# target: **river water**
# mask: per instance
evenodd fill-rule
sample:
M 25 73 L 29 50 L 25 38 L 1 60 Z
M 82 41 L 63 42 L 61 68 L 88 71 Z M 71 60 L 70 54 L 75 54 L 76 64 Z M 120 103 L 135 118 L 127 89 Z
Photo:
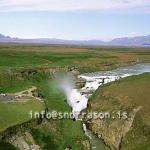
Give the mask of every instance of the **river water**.
M 104 84 L 115 81 L 115 80 L 119 80 L 119 79 L 134 75 L 138 75 L 143 73 L 150 72 L 150 63 L 140 63 L 142 64 L 138 64 L 130 66 L 124 67 L 120 67 L 116 69 L 109 71 L 102 71 L 90 73 L 87 73 L 79 75 L 78 78 L 82 78 L 86 80 L 86 82 L 85 86 L 80 89 L 73 89 L 72 94 L 72 103 L 73 101 L 72 109 L 74 113 L 77 112 L 79 112 L 86 108 L 87 108 L 88 99 L 96 89 Z M 92 132 L 87 129 L 85 124 L 83 124 L 83 130 L 84 130 L 86 135 L 89 139 L 91 143 L 92 149 L 97 150 L 105 150 L 106 148 L 106 147 L 102 141 L 93 134 L 92 133 Z M 77 115 L 76 118 L 78 117 Z

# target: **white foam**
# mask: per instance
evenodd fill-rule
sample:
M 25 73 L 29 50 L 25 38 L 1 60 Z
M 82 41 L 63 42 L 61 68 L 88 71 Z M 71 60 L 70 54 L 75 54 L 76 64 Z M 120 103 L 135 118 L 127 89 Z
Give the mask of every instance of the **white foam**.
M 87 108 L 88 99 L 91 95 L 92 93 L 89 92 L 94 92 L 97 88 L 103 84 L 108 84 L 106 83 L 112 82 L 121 78 L 139 74 L 146 72 L 150 72 L 150 64 L 145 64 L 146 68 L 141 70 L 141 68 L 145 68 L 144 67 L 143 63 L 142 65 L 136 65 L 131 67 L 125 68 L 119 68 L 115 70 L 111 71 L 105 71 L 92 73 L 79 75 L 78 78 L 82 78 L 86 80 L 86 83 L 84 87 L 78 90 L 71 87 L 74 87 L 68 83 L 65 82 L 64 86 L 63 87 L 65 93 L 67 97 L 68 104 L 72 107 L 72 111 L 74 115 L 76 118 L 77 119 L 78 115 L 77 117 L 76 113 L 80 113 L 83 109 Z M 136 71 L 135 69 L 136 67 Z

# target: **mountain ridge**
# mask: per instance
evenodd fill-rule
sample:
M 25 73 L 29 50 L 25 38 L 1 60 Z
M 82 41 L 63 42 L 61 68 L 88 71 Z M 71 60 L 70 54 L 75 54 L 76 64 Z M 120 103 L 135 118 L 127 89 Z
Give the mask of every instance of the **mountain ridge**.
M 105 42 L 101 40 L 68 40 L 53 38 L 37 38 L 29 39 L 13 38 L 9 36 L 6 36 L 2 34 L 0 34 L 0 43 L 20 43 L 39 44 L 49 44 L 72 45 L 86 45 L 105 46 L 148 46 L 149 48 L 150 44 L 150 35 L 144 36 L 126 37 L 118 38 L 114 38 L 113 40 L 106 42 Z

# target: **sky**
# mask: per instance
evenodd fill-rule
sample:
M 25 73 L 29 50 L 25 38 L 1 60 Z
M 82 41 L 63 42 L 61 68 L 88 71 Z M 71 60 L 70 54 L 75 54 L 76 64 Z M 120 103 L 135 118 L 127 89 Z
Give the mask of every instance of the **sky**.
M 73 40 L 91 40 L 89 39 L 105 40 L 105 41 L 120 37 L 132 37 L 137 36 L 150 35 L 150 0 L 86 0 L 19 0 L 0 0 L 0 33 L 6 35 L 14 37 L 25 38 L 53 38 Z

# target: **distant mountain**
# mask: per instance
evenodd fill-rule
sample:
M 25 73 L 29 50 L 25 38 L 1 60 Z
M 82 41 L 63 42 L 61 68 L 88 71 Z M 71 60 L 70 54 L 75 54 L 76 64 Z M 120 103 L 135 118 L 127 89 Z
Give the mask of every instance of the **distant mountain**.
M 58 44 L 62 45 L 60 44 L 65 45 L 99 45 L 105 43 L 99 40 L 80 40 L 82 41 L 78 40 L 70 40 L 56 39 L 50 39 L 42 38 L 40 39 L 27 39 L 21 40 L 23 39 L 16 40 L 19 41 L 21 44 L 21 42 L 26 43 L 36 43 L 51 44 Z
M 131 37 L 117 38 L 112 40 L 108 42 L 106 42 L 99 40 L 71 40 L 55 39 L 46 38 L 30 39 L 26 39 L 12 38 L 9 36 L 5 36 L 1 34 L 0 35 L 0 43 L 18 43 L 41 44 L 54 44 L 71 45 L 88 45 L 109 46 L 141 46 L 150 46 L 150 35 L 146 36 Z
M 3 36 L 5 35 L 0 34 L 0 43 L 27 43 L 31 44 L 29 43 L 38 44 L 57 44 L 72 45 L 103 45 L 104 43 L 103 41 L 97 40 L 70 40 L 56 39 L 50 38 L 52 39 L 48 38 L 44 38 L 30 39 L 24 39 L 16 38 L 12 38 L 8 36 Z
M 115 45 L 128 46 L 150 46 L 150 35 L 146 36 L 141 36 L 129 38 L 128 37 L 122 38 L 118 38 L 114 39 L 108 43 L 111 45 Z
M 3 34 L 0 34 L 0 39 L 7 39 L 12 38 L 8 36 L 4 36 Z

